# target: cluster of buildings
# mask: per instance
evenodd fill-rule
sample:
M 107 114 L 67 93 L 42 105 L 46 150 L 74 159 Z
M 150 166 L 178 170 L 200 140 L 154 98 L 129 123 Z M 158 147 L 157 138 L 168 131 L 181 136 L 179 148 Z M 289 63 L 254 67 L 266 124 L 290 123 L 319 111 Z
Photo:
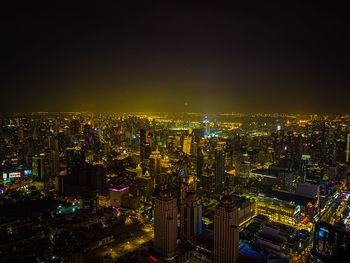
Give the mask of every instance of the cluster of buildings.
M 22 255 L 27 259 L 33 257 L 46 262 L 81 262 L 87 261 L 86 253 L 92 258 L 124 262 L 244 262 L 284 262 L 291 259 L 296 262 L 332 260 L 346 255 L 350 225 L 348 192 L 350 129 L 350 116 L 287 115 L 275 114 L 225 114 L 207 115 L 192 113 L 144 113 L 122 114 L 61 113 L 4 114 L 0 119 L 0 205 L 5 214 L 0 217 L 0 229 L 12 243 L 1 240 L 0 246 L 9 250 L 0 255 L 10 260 L 18 258 L 18 244 L 23 243 Z M 43 258 L 40 249 L 30 252 L 30 243 L 50 240 L 50 248 Z M 66 247 L 58 235 L 62 235 L 63 240 L 77 244 Z M 20 229 L 31 229 L 23 238 Z M 121 239 L 126 228 L 130 234 Z M 155 235 L 144 235 L 143 229 Z M 42 210 L 33 209 L 38 203 Z M 72 224 L 80 220 L 86 223 Z M 89 237 L 81 237 L 90 232 Z M 34 225 L 28 227 L 30 220 Z M 25 214 L 19 212 L 22 207 Z

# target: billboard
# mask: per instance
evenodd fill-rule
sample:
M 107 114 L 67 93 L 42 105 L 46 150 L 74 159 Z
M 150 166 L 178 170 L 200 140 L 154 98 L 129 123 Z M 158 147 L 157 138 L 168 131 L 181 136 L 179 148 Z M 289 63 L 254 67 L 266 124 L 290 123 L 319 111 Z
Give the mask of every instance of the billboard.
M 13 173 L 9 173 L 9 178 L 17 178 L 21 177 L 21 172 L 11 172 Z
M 24 175 L 32 175 L 32 170 L 24 170 Z

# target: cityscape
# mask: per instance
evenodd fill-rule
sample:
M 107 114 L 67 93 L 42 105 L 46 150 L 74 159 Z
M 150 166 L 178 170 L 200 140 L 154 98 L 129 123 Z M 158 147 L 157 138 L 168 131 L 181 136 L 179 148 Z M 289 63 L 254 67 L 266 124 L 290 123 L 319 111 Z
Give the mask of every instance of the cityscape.
M 349 57 L 346 20 L 348 16 L 346 8 L 310 4 L 279 6 L 265 3 L 245 7 L 239 2 L 235 8 L 217 8 L 212 6 L 176 7 L 169 3 L 130 7 L 115 3 L 82 4 L 78 1 L 70 6 L 33 3 L 26 6 L 5 6 L 4 39 L 1 44 L 2 101 L 0 107 L 0 263 L 134 263 L 265 263 L 309 263 L 348 262 L 350 257 L 350 168 Z

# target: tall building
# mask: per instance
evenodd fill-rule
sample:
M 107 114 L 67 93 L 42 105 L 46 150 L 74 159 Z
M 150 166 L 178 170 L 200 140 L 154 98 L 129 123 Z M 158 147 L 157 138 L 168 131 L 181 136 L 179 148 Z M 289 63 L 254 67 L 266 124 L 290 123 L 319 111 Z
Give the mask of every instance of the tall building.
M 45 181 L 51 180 L 58 176 L 59 172 L 59 159 L 58 152 L 54 150 L 49 150 L 45 152 L 44 164 L 45 166 Z
M 184 138 L 183 147 L 183 152 L 186 154 L 190 155 L 191 153 L 191 148 L 192 136 L 187 136 Z
M 223 196 L 220 203 L 217 205 L 215 214 L 214 219 L 214 263 L 233 263 L 237 262 L 238 256 L 239 228 L 238 207 L 234 203 L 230 196 Z
M 144 129 L 140 129 L 140 161 L 143 162 L 145 158 L 145 154 L 146 142 L 146 131 Z
M 80 124 L 79 120 L 75 119 L 71 121 L 71 135 L 79 135 L 80 131 Z
M 283 190 L 290 192 L 294 192 L 294 183 L 295 177 L 294 179 L 294 174 L 293 172 L 281 170 L 278 175 L 278 179 L 279 187 Z
M 206 116 L 203 121 L 204 132 L 204 136 L 206 137 L 210 136 L 210 123 L 207 117 L 208 116 Z
M 176 198 L 173 198 L 168 190 L 164 190 L 160 195 L 160 197 L 155 200 L 154 217 L 154 249 L 158 252 L 166 257 L 171 257 L 175 255 L 177 247 L 177 238 L 178 234 L 177 223 L 177 215 L 178 211 Z
M 350 134 L 348 134 L 347 137 L 347 143 L 346 158 L 346 163 L 350 162 L 349 161 L 350 147 Z
M 218 194 L 222 194 L 224 190 L 225 184 L 225 160 L 224 143 L 219 143 L 215 150 L 215 192 Z
M 150 173 L 154 180 L 155 185 L 159 185 L 161 182 L 161 157 L 162 157 L 159 151 L 157 149 L 155 152 L 154 150 L 150 156 Z
M 85 124 L 83 130 L 83 135 L 86 142 L 91 142 L 92 140 L 92 130 L 91 125 L 87 124 Z
M 44 181 L 45 177 L 45 171 L 44 158 L 44 154 L 39 155 L 41 156 L 34 156 L 32 159 L 32 173 L 34 177 L 37 181 Z
M 201 198 L 193 191 L 187 191 L 184 197 L 181 201 L 181 222 L 180 235 L 186 239 L 191 240 L 202 233 L 202 207 Z

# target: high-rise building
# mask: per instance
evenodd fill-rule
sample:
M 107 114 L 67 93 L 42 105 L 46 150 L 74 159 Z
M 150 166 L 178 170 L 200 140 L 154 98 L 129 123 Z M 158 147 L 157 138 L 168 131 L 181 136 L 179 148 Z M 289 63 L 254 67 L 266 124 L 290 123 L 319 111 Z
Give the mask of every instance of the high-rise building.
M 58 152 L 54 150 L 49 150 L 45 152 L 44 164 L 45 166 L 45 181 L 51 180 L 58 176 L 59 172 L 59 159 Z
M 278 175 L 278 179 L 279 187 L 283 190 L 290 192 L 294 192 L 294 182 L 295 178 L 294 177 L 294 173 L 289 171 L 281 170 Z
M 145 158 L 145 154 L 146 142 L 146 131 L 144 129 L 140 129 L 140 161 L 143 162 Z
M 201 198 L 193 191 L 187 191 L 184 197 L 181 201 L 181 222 L 180 235 L 185 238 L 191 240 L 202 233 L 202 207 Z
M 39 155 L 41 156 L 34 156 L 32 159 L 32 173 L 35 179 L 39 181 L 44 181 L 45 177 L 45 171 L 44 158 L 44 154 Z
M 150 173 L 154 180 L 155 185 L 159 185 L 161 182 L 161 157 L 162 157 L 159 151 L 157 149 L 155 152 L 154 150 L 150 156 Z
M 75 119 L 71 121 L 71 135 L 79 135 L 80 131 L 80 125 L 79 120 Z
M 175 255 L 177 247 L 177 238 L 178 234 L 177 223 L 177 215 L 178 211 L 176 198 L 173 198 L 168 190 L 164 190 L 160 195 L 160 197 L 155 200 L 154 217 L 154 249 L 158 252 L 166 257 L 171 257 Z
M 190 155 L 191 153 L 191 148 L 192 136 L 187 136 L 184 138 L 183 147 L 183 152 L 186 154 Z
M 225 182 L 225 160 L 224 143 L 222 142 L 223 143 L 219 143 L 215 150 L 215 192 L 218 194 L 222 194 L 224 190 Z
M 78 176 L 80 168 L 84 166 L 85 162 L 85 157 L 82 151 L 77 147 L 72 147 L 70 148 L 66 148 L 66 172 L 67 170 L 66 176 L 64 180 L 65 183 L 76 184 L 78 184 L 79 178 Z
M 86 142 L 91 142 L 92 140 L 92 130 L 91 125 L 87 124 L 84 125 L 83 134 L 84 138 Z
M 137 195 L 141 197 L 141 199 L 145 201 L 149 201 L 151 199 L 154 188 L 154 185 L 153 180 L 148 171 L 146 171 L 146 172 L 144 175 L 140 174 L 136 177 L 137 193 Z
M 208 116 L 206 116 L 203 121 L 204 132 L 204 136 L 206 137 L 210 136 L 210 123 L 207 117 Z
M 234 203 L 230 196 L 223 196 L 220 203 L 217 205 L 215 214 L 214 219 L 214 263 L 233 263 L 237 262 L 238 256 L 239 229 L 238 207 Z
M 347 137 L 347 143 L 346 158 L 346 163 L 350 162 L 349 161 L 350 149 L 350 134 L 348 134 Z

